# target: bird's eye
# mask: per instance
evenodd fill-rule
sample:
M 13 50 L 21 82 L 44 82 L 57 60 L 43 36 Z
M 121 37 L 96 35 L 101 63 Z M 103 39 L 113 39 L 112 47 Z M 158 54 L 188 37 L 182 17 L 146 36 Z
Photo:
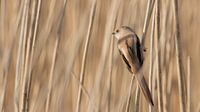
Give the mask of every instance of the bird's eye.
M 120 30 L 116 30 L 117 34 L 119 31 Z

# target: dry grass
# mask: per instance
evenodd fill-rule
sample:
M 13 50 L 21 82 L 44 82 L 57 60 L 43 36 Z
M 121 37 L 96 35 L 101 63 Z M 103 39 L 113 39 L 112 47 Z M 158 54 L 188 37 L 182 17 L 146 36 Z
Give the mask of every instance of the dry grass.
M 198 74 L 200 73 L 199 67 L 200 43 L 198 27 L 200 14 L 198 10 L 200 2 L 197 0 L 192 1 L 188 0 L 178 2 L 178 0 L 169 1 L 153 0 L 144 1 L 138 0 L 37 0 L 33 1 L 29 0 L 20 1 L 12 0 L 0 0 L 0 108 L 2 112 L 28 112 L 58 112 L 62 111 L 77 112 L 125 112 L 129 112 L 133 111 L 140 112 L 167 112 L 176 111 L 187 112 L 200 110 L 199 99 L 200 92 L 198 88 L 200 78 Z M 116 46 L 116 42 L 111 34 L 113 30 L 122 25 L 129 25 L 136 31 L 141 40 L 143 47 L 147 49 L 145 53 L 144 71 L 146 79 L 149 79 L 149 85 L 154 101 L 154 107 L 149 106 L 143 96 L 140 92 L 134 79 L 127 70 L 120 57 Z

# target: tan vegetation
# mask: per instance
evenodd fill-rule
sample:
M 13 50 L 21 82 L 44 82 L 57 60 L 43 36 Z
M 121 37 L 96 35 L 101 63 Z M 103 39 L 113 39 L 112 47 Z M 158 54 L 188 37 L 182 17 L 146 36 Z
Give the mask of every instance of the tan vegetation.
M 200 63 L 199 57 L 200 53 L 200 39 L 199 24 L 200 26 L 199 0 L 135 0 L 20 0 L 0 0 L 0 111 L 5 112 L 45 112 L 120 112 L 179 112 L 190 112 L 200 111 L 200 91 L 199 89 L 200 79 L 199 75 L 200 71 L 199 67 Z M 122 25 L 127 25 L 133 28 L 137 33 L 142 43 L 146 49 L 143 69 L 145 74 L 145 78 L 148 79 L 150 88 L 154 99 L 154 107 L 149 106 L 144 97 L 140 92 L 134 79 L 128 71 L 121 59 L 117 50 L 116 41 L 111 35 L 113 30 Z

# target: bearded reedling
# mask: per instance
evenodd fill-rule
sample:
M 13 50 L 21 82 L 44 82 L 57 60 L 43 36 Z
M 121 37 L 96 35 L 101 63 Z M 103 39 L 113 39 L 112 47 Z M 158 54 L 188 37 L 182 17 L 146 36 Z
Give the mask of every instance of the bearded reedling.
M 130 27 L 126 26 L 123 26 L 121 27 L 112 33 L 114 37 L 116 37 L 118 41 L 117 45 L 121 56 L 122 56 L 122 58 L 126 64 L 128 69 L 132 75 L 134 75 L 136 78 L 140 88 L 142 91 L 146 99 L 152 106 L 154 105 L 151 94 L 146 81 L 143 75 L 141 70 L 143 63 L 144 60 L 143 55 L 143 51 L 141 46 L 140 41 L 137 35 L 136 34 Z

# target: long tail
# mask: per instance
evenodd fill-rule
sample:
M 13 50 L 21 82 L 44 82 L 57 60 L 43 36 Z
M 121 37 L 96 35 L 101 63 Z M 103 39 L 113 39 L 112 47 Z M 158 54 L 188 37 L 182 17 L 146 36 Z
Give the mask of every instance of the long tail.
M 153 106 L 154 106 L 153 100 L 148 86 L 146 81 L 143 75 L 139 74 L 137 74 L 135 75 L 138 82 L 139 86 L 142 91 L 142 92 L 144 95 L 147 101 Z

